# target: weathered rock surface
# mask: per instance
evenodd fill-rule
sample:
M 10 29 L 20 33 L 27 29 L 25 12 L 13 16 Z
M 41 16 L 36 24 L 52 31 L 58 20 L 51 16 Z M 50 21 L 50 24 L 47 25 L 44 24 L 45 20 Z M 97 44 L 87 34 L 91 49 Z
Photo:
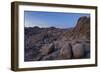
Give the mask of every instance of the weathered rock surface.
M 52 43 L 50 44 L 46 44 L 40 49 L 41 55 L 47 55 L 52 52 L 53 52 L 54 48 L 54 44 Z
M 59 53 L 59 51 L 56 51 L 48 55 L 43 57 L 42 60 L 57 60 L 61 59 Z
M 63 44 L 62 48 L 60 50 L 60 55 L 62 59 L 70 59 L 72 56 L 72 48 L 71 44 L 67 43 L 66 43 L 64 44 Z
M 85 54 L 85 52 L 84 45 L 81 43 L 75 43 L 77 44 L 73 45 L 72 49 L 73 53 L 73 57 L 76 58 L 83 58 Z
M 71 59 L 77 59 L 86 58 L 90 58 L 90 41 L 91 43 L 90 38 L 90 17 L 82 16 L 84 17 L 80 17 L 75 27 L 66 29 L 62 29 L 53 27 L 45 28 L 39 28 L 38 26 L 32 27 L 25 27 L 25 36 L 24 43 L 25 41 L 24 46 L 25 48 L 24 53 L 25 51 L 24 56 L 24 61 L 32 61 L 49 60 L 54 60 Z

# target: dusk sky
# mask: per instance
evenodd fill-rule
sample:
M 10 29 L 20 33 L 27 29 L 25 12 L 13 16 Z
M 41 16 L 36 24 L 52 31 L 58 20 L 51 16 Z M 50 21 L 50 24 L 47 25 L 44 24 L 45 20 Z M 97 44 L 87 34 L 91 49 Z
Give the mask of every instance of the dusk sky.
M 24 11 L 24 21 L 25 27 L 31 27 L 38 26 L 42 28 L 45 27 L 50 27 L 63 28 L 67 28 L 74 27 L 76 25 L 77 21 L 79 18 L 79 17 L 84 16 L 90 16 L 90 14 L 76 13 L 70 13 L 56 12 L 46 12 L 32 11 Z

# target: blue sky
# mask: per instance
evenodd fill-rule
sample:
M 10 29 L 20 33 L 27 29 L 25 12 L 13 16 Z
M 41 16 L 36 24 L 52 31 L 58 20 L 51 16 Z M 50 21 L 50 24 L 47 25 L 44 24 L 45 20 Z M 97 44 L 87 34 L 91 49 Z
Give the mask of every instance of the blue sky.
M 79 17 L 84 16 L 90 16 L 90 14 L 78 13 L 70 13 L 56 12 L 46 12 L 32 11 L 24 11 L 24 23 L 25 27 L 31 27 L 38 26 L 42 28 L 45 27 L 50 27 L 63 28 L 67 28 L 74 27 L 76 25 L 77 21 L 79 18 Z

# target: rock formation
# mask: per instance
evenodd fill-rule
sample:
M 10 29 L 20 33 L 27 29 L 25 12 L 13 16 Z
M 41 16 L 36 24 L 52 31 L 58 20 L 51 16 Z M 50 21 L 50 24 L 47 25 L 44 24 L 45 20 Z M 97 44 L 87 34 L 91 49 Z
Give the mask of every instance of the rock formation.
M 38 26 L 32 27 L 25 27 L 25 36 L 24 43 L 25 41 L 24 45 L 25 49 L 24 53 L 25 51 L 24 58 L 25 58 L 24 61 L 33 61 L 50 60 L 55 60 L 72 59 L 77 59 L 86 58 L 90 58 L 90 17 L 82 16 L 84 17 L 80 17 L 75 27 L 66 29 L 62 29 L 53 27 L 45 28 L 39 28 Z

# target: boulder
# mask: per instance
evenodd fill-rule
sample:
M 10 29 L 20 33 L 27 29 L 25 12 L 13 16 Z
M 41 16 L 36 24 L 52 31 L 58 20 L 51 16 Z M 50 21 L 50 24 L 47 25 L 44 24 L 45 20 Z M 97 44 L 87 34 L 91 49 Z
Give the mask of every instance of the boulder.
M 73 56 L 75 58 L 83 58 L 85 53 L 84 45 L 81 43 L 76 43 L 76 44 L 72 46 Z
M 50 44 L 46 44 L 43 46 L 42 47 L 40 50 L 41 55 L 47 55 L 51 52 L 53 52 L 54 48 L 54 44 L 52 43 Z
M 86 58 L 90 58 L 90 43 L 84 43 L 85 51 L 85 56 Z
M 90 58 L 90 53 L 86 53 L 85 58 Z
M 70 43 L 66 43 L 65 45 L 64 43 L 60 51 L 60 57 L 63 59 L 70 59 L 72 55 L 72 47 Z
M 52 53 L 43 57 L 42 60 L 58 60 L 59 59 L 60 61 L 59 55 L 59 51 L 56 51 Z
M 86 52 L 90 52 L 90 43 L 84 43 L 85 51 Z
M 55 48 L 57 48 L 58 49 L 62 47 L 62 42 L 59 40 L 55 41 L 54 40 Z
M 56 49 L 60 49 L 64 46 L 69 43 L 69 41 L 59 40 L 55 41 L 54 40 L 55 48 Z

